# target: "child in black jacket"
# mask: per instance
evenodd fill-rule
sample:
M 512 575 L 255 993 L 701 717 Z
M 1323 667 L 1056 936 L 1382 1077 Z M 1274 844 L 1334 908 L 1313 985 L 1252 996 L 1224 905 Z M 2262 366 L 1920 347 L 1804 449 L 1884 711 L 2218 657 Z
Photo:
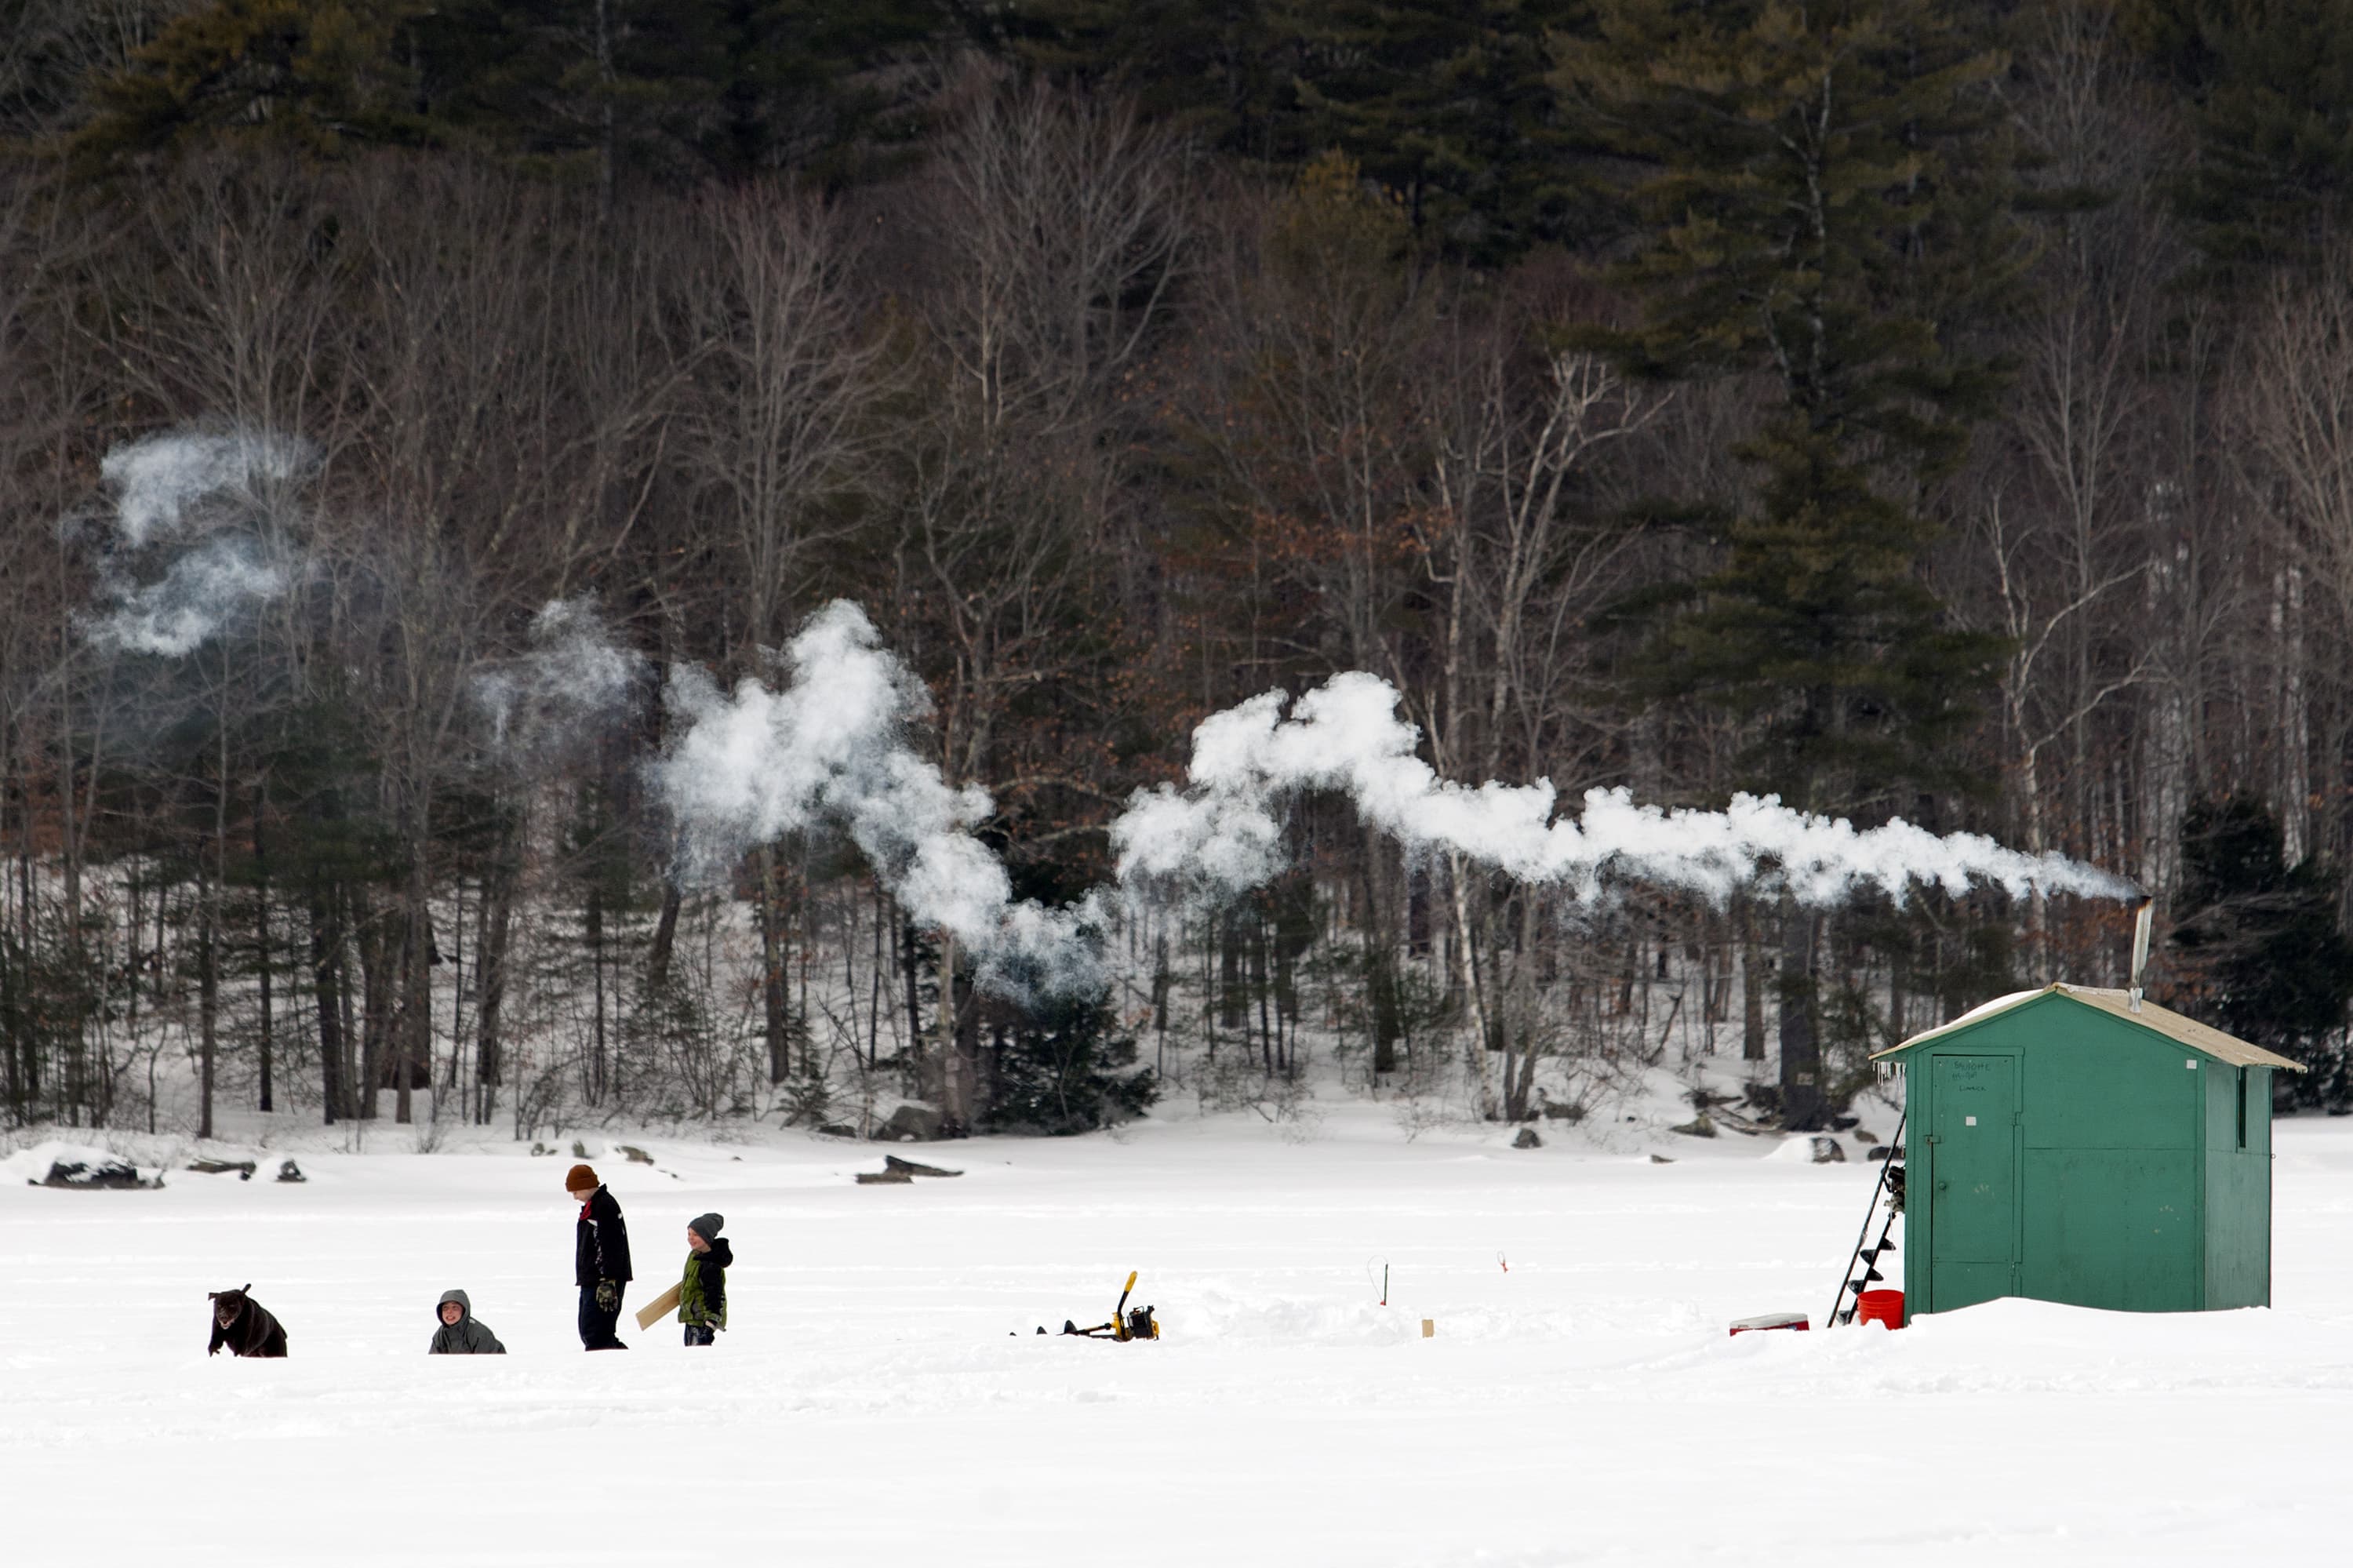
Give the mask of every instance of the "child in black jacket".
M 591 1351 L 627 1349 L 616 1333 L 621 1305 L 622 1287 L 633 1279 L 626 1224 L 617 1201 L 588 1165 L 574 1165 L 566 1178 L 566 1192 L 581 1205 L 575 1230 L 575 1281 L 580 1289 L 579 1328 L 585 1349 Z

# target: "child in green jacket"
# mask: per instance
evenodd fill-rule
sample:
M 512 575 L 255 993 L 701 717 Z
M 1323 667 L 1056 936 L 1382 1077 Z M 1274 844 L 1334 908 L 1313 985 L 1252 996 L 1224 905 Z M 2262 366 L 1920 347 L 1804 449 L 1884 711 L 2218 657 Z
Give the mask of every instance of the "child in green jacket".
M 690 1249 L 681 1286 L 679 1319 L 684 1326 L 684 1344 L 689 1348 L 712 1346 L 716 1331 L 726 1328 L 726 1295 L 724 1271 L 733 1262 L 731 1245 L 719 1233 L 723 1225 L 723 1215 L 709 1212 L 691 1222 L 686 1232 Z

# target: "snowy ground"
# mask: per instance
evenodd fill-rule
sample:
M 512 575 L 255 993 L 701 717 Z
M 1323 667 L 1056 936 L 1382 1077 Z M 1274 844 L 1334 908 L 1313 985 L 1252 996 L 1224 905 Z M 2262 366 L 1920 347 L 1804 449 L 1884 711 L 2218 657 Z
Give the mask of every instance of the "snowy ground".
M 674 1277 L 687 1217 L 718 1208 L 736 1247 L 734 1326 L 714 1351 L 686 1353 L 665 1322 L 620 1356 L 578 1353 L 563 1155 L 301 1153 L 307 1185 L 174 1173 L 162 1192 L 78 1193 L 24 1186 L 21 1156 L 0 1174 L 0 1561 L 11 1564 L 1277 1564 L 2337 1562 L 2343 1462 L 2353 1450 L 2353 1121 L 2289 1120 L 2279 1128 L 2276 1311 L 2148 1319 L 2006 1302 L 1885 1330 L 1725 1336 L 1730 1318 L 1789 1308 L 1821 1317 L 1860 1219 L 1872 1171 L 1767 1158 L 1764 1140 L 1635 1138 L 1521 1152 L 1457 1133 L 1405 1142 L 1384 1107 L 1337 1108 L 1311 1143 L 1289 1143 L 1254 1117 L 1144 1124 L 1111 1139 L 974 1142 L 918 1151 L 968 1173 L 912 1187 L 853 1187 L 880 1150 L 814 1142 L 733 1148 L 650 1139 L 651 1170 L 588 1138 L 630 1221 L 639 1266 L 632 1308 Z M 206 1361 L 204 1291 L 248 1281 L 290 1330 L 288 1361 Z M 1036 1325 L 1101 1319 L 1129 1267 L 1167 1326 L 1163 1342 L 1127 1346 L 1035 1337 Z M 426 1358 L 434 1298 L 457 1285 L 512 1350 L 502 1359 Z M 1392 1266 L 1387 1308 L 1367 1262 Z

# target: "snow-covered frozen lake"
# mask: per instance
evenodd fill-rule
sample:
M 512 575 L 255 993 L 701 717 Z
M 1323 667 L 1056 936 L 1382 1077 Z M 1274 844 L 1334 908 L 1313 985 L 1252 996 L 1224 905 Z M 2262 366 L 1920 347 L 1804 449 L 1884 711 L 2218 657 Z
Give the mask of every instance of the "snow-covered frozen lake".
M 587 1140 L 632 1225 L 635 1308 L 675 1277 L 687 1218 L 717 1208 L 735 1247 L 732 1329 L 714 1351 L 688 1354 L 667 1321 L 608 1356 L 577 1351 L 565 1156 L 301 1153 L 306 1185 L 174 1173 L 162 1192 L 70 1193 L 0 1181 L 0 1559 L 15 1568 L 72 1564 L 1469 1564 L 2341 1561 L 2344 1467 L 2353 1452 L 2353 1122 L 2296 1119 L 2278 1128 L 2275 1311 L 2154 1319 L 2001 1302 L 1909 1328 L 1725 1336 L 1729 1319 L 1787 1308 L 1821 1318 L 1861 1218 L 1872 1169 L 1765 1159 L 1762 1140 L 1679 1141 L 1672 1165 L 1627 1152 L 1400 1137 L 1386 1113 L 1362 1107 L 1295 1145 L 1250 1118 L 1139 1126 L 1113 1139 L 974 1142 L 906 1151 L 966 1171 L 960 1180 L 856 1188 L 881 1150 L 824 1143 L 725 1147 L 648 1139 L 659 1168 L 627 1163 L 606 1137 Z M 246 1283 L 289 1327 L 287 1361 L 206 1360 L 206 1290 Z M 1130 1267 L 1166 1329 L 1155 1345 L 1038 1339 L 1036 1326 L 1103 1320 Z M 433 1302 L 459 1285 L 512 1351 L 502 1359 L 427 1358 Z

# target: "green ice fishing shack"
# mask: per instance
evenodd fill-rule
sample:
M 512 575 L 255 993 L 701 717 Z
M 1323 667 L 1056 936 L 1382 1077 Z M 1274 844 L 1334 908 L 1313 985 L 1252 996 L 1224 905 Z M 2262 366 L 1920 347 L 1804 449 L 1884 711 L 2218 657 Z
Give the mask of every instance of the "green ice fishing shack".
M 1905 1078 L 1905 1310 L 1907 1317 L 2013 1296 L 2114 1310 L 2173 1311 L 2267 1306 L 2270 1300 L 2273 1073 L 2303 1070 L 2293 1062 L 2123 991 L 2058 984 L 2006 996 L 1875 1055 Z

